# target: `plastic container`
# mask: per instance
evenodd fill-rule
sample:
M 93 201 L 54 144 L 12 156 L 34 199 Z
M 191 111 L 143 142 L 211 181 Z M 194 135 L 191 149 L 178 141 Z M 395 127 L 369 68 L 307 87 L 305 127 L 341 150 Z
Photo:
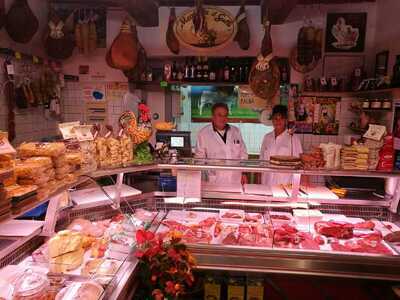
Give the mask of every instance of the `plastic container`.
M 88 300 L 95 299 L 99 299 L 104 291 L 102 287 L 98 284 L 94 282 L 89 281 L 87 282 L 75 282 L 68 286 L 64 288 L 56 295 L 55 300 L 64 300 L 83 299 Z
M 14 300 L 48 300 L 48 293 L 50 285 L 48 279 L 43 275 L 38 273 L 34 273 L 32 270 L 28 270 L 15 282 L 15 286 L 13 296 Z

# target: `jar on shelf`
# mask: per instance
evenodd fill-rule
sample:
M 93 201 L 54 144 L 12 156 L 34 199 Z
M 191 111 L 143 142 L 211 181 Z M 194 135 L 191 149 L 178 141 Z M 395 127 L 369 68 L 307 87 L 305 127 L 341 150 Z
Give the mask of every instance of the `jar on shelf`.
M 386 98 L 386 99 L 383 100 L 382 107 L 384 109 L 388 109 L 389 111 L 392 107 L 392 102 L 391 100 Z
M 378 99 L 373 99 L 370 104 L 370 108 L 373 109 L 380 109 L 382 106 L 382 102 Z
M 367 99 L 363 99 L 362 102 L 362 109 L 369 109 L 370 107 L 370 101 Z

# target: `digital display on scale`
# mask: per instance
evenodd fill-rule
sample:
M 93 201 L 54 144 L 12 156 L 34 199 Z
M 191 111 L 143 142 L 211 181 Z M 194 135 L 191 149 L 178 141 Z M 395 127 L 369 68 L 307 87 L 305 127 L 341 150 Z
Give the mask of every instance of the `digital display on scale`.
M 171 147 L 178 148 L 183 148 L 184 146 L 184 137 L 176 137 L 172 136 L 171 139 L 171 144 L 170 142 Z

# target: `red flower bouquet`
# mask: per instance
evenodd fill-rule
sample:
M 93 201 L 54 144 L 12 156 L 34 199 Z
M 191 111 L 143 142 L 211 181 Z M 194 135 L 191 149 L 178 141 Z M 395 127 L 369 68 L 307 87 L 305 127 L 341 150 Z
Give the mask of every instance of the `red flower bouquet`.
M 176 299 L 181 295 L 185 294 L 186 290 L 194 284 L 194 277 L 192 271 L 195 264 L 195 259 L 187 249 L 186 245 L 181 242 L 181 237 L 171 234 L 168 239 L 163 239 L 162 235 L 156 235 L 150 231 L 138 230 L 136 234 L 137 244 L 138 248 L 135 256 L 140 260 L 142 280 L 148 289 L 148 293 L 151 299 L 161 300 L 164 299 Z

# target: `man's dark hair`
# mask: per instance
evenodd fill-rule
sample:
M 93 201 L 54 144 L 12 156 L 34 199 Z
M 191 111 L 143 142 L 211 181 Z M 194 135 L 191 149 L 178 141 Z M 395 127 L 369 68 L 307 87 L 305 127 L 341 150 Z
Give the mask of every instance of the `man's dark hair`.
M 284 105 L 275 105 L 273 108 L 271 118 L 278 114 L 282 117 L 286 119 L 288 118 L 288 110 L 286 106 Z
M 219 108 L 224 108 L 227 112 L 229 115 L 229 109 L 227 105 L 228 104 L 222 103 L 217 103 L 213 104 L 213 105 L 211 109 L 212 114 L 214 114 L 215 110 Z

